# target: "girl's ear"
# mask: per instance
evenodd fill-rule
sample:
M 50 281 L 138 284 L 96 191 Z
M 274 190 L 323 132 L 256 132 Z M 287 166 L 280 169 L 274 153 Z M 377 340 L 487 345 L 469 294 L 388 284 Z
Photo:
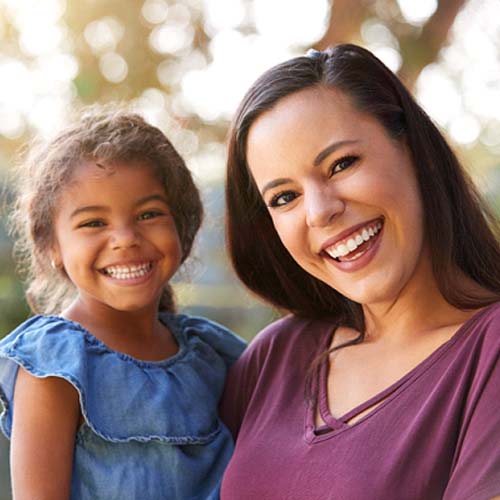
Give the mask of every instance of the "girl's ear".
M 62 270 L 64 266 L 63 265 L 61 254 L 57 243 L 55 243 L 52 248 L 50 252 L 50 260 L 51 266 L 54 270 L 58 271 Z

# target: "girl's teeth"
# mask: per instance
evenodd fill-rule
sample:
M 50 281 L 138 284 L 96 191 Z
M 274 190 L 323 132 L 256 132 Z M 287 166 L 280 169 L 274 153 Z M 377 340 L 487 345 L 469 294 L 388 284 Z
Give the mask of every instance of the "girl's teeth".
M 120 267 L 116 266 L 112 266 L 105 269 L 105 273 L 109 276 L 116 279 L 129 279 L 142 277 L 148 273 L 151 267 L 150 263 L 147 264 L 126 266 Z

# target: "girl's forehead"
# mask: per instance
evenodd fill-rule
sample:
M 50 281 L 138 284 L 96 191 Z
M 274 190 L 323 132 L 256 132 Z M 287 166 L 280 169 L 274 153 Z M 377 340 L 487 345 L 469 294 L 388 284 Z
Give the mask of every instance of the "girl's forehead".
M 126 174 L 131 171 L 136 171 L 138 176 L 150 177 L 155 177 L 159 180 L 155 169 L 149 162 L 136 160 L 110 160 L 97 158 L 95 159 L 85 159 L 79 162 L 73 169 L 70 178 L 70 183 L 75 183 L 84 182 L 88 180 L 103 180 L 113 176 L 120 176 L 120 174 Z
M 124 161 L 104 162 L 97 160 L 88 160 L 82 162 L 75 167 L 67 183 L 61 186 L 59 191 L 60 195 L 57 204 L 60 206 L 70 204 L 78 200 L 93 198 L 104 198 L 109 197 L 109 202 L 113 203 L 116 199 L 124 197 L 136 197 L 152 191 L 166 195 L 165 185 L 150 164 L 142 162 Z

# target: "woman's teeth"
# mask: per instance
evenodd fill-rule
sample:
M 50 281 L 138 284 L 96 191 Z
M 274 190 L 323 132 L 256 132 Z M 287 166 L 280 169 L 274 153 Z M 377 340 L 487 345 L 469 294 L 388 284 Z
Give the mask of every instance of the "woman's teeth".
M 353 252 L 364 243 L 379 233 L 383 223 L 379 221 L 362 229 L 356 233 L 352 234 L 348 239 L 327 248 L 325 252 L 331 257 L 338 260 L 339 258 L 344 257 Z M 353 257 L 359 256 L 363 252 L 360 252 Z
M 146 263 L 141 265 L 121 266 L 109 266 L 103 270 L 104 274 L 116 279 L 128 279 L 137 278 L 141 277 L 145 275 L 150 271 L 152 267 L 152 263 Z

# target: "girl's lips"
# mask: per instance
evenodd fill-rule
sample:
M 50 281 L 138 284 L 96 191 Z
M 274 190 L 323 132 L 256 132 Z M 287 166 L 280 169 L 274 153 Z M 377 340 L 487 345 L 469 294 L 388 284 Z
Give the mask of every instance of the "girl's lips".
M 142 261 L 138 262 L 123 264 L 112 264 L 100 269 L 100 273 L 101 272 L 106 275 L 119 278 L 122 277 L 136 277 L 144 274 L 148 272 L 152 267 L 153 263 L 150 261 Z
M 121 264 L 115 264 L 99 269 L 100 274 L 111 280 L 116 284 L 133 285 L 141 284 L 149 280 L 153 272 L 154 266 L 154 261 L 137 261 L 133 263 Z

